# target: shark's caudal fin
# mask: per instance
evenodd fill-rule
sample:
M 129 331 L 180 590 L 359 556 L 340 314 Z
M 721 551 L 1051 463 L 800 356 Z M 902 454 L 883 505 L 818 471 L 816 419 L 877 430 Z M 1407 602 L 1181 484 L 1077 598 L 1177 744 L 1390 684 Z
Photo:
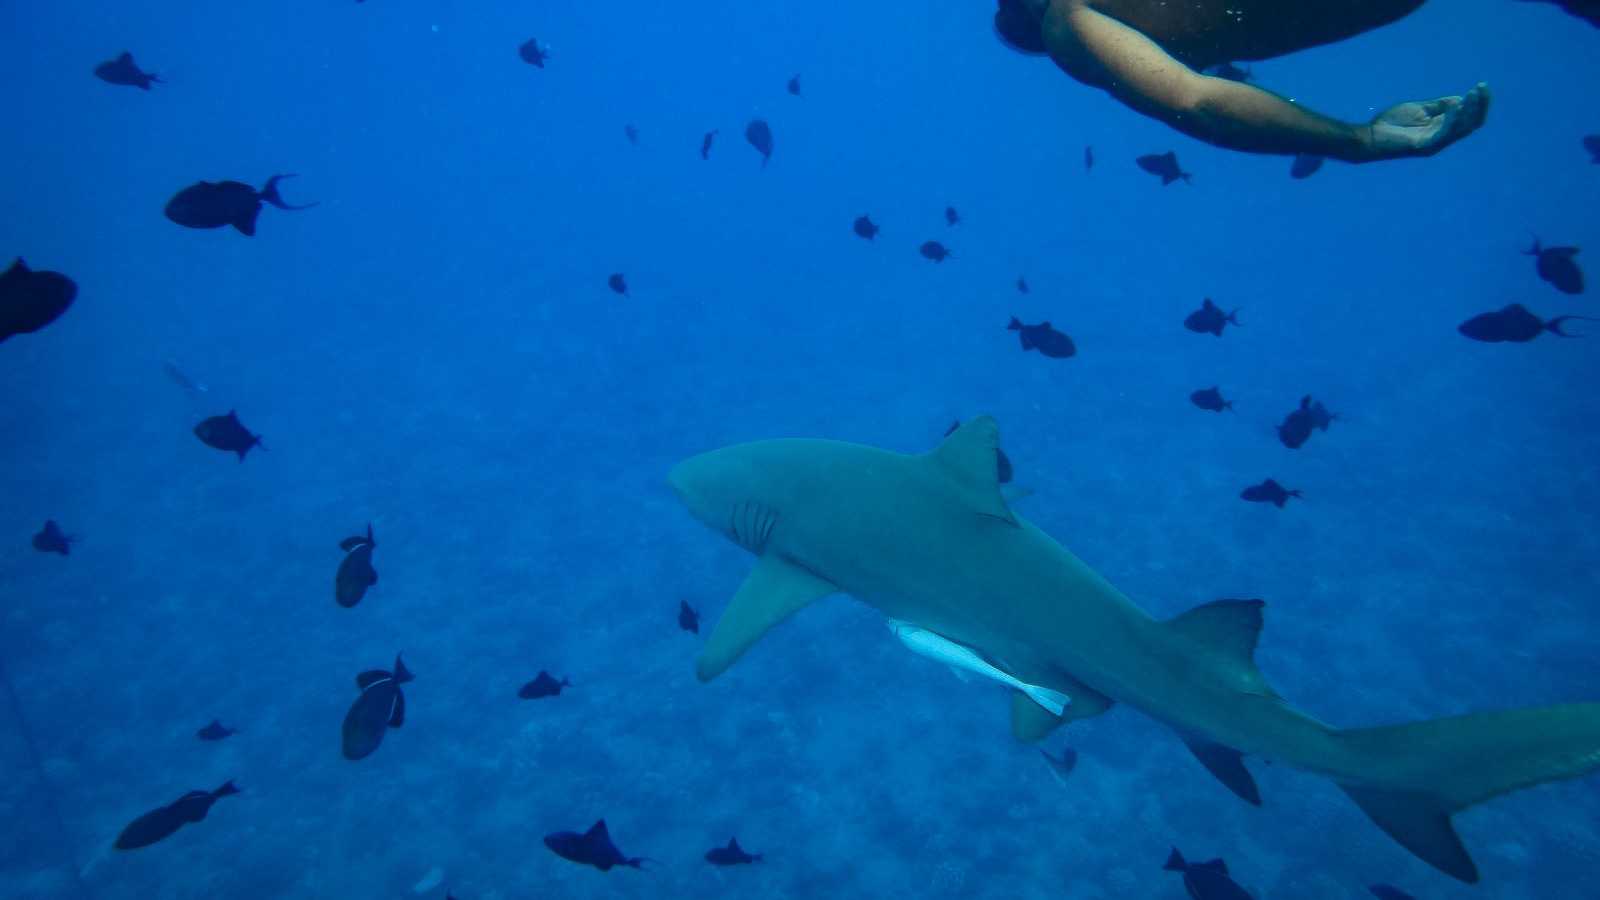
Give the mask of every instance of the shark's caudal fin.
M 1470 883 L 1478 881 L 1478 871 L 1451 825 L 1452 814 L 1504 793 L 1551 781 L 1575 777 L 1600 767 L 1600 702 L 1546 707 L 1472 714 L 1403 725 L 1340 731 L 1336 737 L 1355 755 L 1369 759 L 1375 776 L 1361 784 L 1340 784 L 1343 789 L 1377 825 L 1418 857 L 1457 879 Z
M 716 624 L 697 662 L 697 676 L 701 682 L 709 681 L 725 670 L 770 629 L 807 604 L 839 590 L 836 586 L 772 554 L 761 557 Z

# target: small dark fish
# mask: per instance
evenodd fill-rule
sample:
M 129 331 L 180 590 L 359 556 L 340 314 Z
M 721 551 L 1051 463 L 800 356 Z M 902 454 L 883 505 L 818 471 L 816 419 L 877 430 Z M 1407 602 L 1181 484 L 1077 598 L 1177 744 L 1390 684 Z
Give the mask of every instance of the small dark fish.
M 860 237 L 869 240 L 873 240 L 880 230 L 879 226 L 872 222 L 868 215 L 862 215 L 855 219 L 852 227 L 855 234 Z
M 124 52 L 114 60 L 101 63 L 94 68 L 94 75 L 103 81 L 115 85 L 136 87 L 148 91 L 152 83 L 165 83 L 154 73 L 147 73 L 140 70 L 130 52 Z
M 1001 484 L 1011 483 L 1014 476 L 1014 470 L 1011 462 L 1003 450 L 997 447 L 996 451 L 997 469 L 997 481 Z M 946 438 L 960 428 L 961 422 L 956 419 L 945 433 Z
M 372 527 L 369 522 L 365 536 L 351 536 L 340 542 L 340 547 L 347 553 L 337 569 L 335 581 L 335 600 L 341 607 L 350 608 L 358 604 L 368 589 L 378 582 L 378 575 L 373 567 L 371 559 L 375 544 Z
M 796 74 L 787 82 L 787 90 L 789 94 L 797 97 L 801 96 L 800 75 Z
M 47 520 L 40 531 L 32 537 L 32 545 L 38 552 L 56 553 L 62 555 L 69 555 L 71 544 L 77 541 L 78 537 L 65 534 L 54 520 Z
M 1294 179 L 1305 179 L 1316 173 L 1322 166 L 1325 160 L 1322 156 L 1310 154 L 1298 154 L 1293 159 L 1290 169 L 1290 176 Z
M 1572 315 L 1560 316 L 1545 322 L 1520 304 L 1512 304 L 1497 311 L 1479 314 L 1458 325 L 1458 332 L 1473 340 L 1492 343 L 1507 342 L 1526 343 L 1547 331 L 1561 337 L 1579 337 L 1563 330 L 1563 324 L 1569 320 L 1600 321 L 1588 317 Z
M 1182 873 L 1184 886 L 1192 900 L 1252 900 L 1249 894 L 1230 878 L 1226 865 L 1221 859 L 1189 864 L 1177 849 L 1173 848 L 1163 869 Z
M 646 859 L 642 857 L 627 857 L 619 851 L 610 838 L 605 821 L 601 818 L 584 834 L 572 832 L 557 832 L 546 835 L 543 840 L 546 846 L 560 857 L 576 863 L 592 866 L 605 872 L 617 866 L 641 868 Z
M 1600 0 L 1546 0 L 1558 5 L 1567 13 L 1583 20 L 1596 27 L 1600 27 Z
M 1571 295 L 1584 293 L 1584 277 L 1574 258 L 1580 249 L 1576 247 L 1543 247 L 1536 238 L 1533 245 L 1525 254 L 1536 257 L 1536 269 L 1539 277 L 1549 283 L 1561 292 Z
M 1221 337 L 1226 325 L 1231 324 L 1236 326 L 1240 324 L 1236 318 L 1238 309 L 1225 313 L 1209 298 L 1205 298 L 1201 309 L 1195 311 L 1186 317 L 1184 324 L 1187 329 L 1193 332 Z
M 1292 490 L 1286 489 L 1270 477 L 1260 484 L 1247 487 L 1241 492 L 1240 497 L 1245 501 L 1258 503 L 1269 502 L 1279 508 L 1284 508 L 1289 498 L 1301 498 L 1303 493 L 1299 490 Z
M 954 255 L 946 247 L 939 242 L 930 240 L 922 244 L 919 249 L 919 253 L 925 258 L 934 262 L 940 263 Z
M 571 686 L 570 680 L 564 678 L 557 680 L 542 669 L 533 680 L 525 684 L 518 692 L 518 696 L 523 699 L 537 699 L 558 696 L 563 688 Z
M 1380 900 L 1416 900 L 1413 896 L 1388 884 L 1380 883 L 1369 886 L 1369 891 Z
M 543 69 L 549 56 L 547 48 L 541 48 L 536 38 L 530 38 L 518 47 L 518 56 L 525 62 L 536 67 Z
M 1013 316 L 1006 329 L 1018 331 L 1021 346 L 1024 351 L 1037 350 L 1044 356 L 1061 359 L 1072 357 L 1076 351 L 1074 343 L 1069 336 L 1053 328 L 1050 322 L 1046 321 L 1036 325 L 1025 325 Z
M 704 134 L 700 148 L 700 157 L 704 160 L 709 159 L 709 154 L 718 130 L 714 129 Z
M 203 741 L 213 742 L 223 740 L 237 733 L 237 729 L 228 728 L 222 725 L 219 720 L 214 720 L 196 732 L 197 738 Z
M 755 119 L 750 122 L 745 131 L 745 136 L 750 145 L 762 155 L 762 167 L 765 168 L 772 154 L 773 148 L 773 137 L 770 127 L 767 122 L 761 119 Z
M 625 276 L 621 273 L 613 273 L 608 277 L 607 282 L 610 289 L 615 293 L 625 297 L 629 296 L 629 291 Z
M 1233 408 L 1233 404 L 1222 397 L 1219 387 L 1193 391 L 1190 396 L 1191 402 L 1197 407 L 1203 410 L 1219 412 Z
M 1600 135 L 1590 135 L 1582 138 L 1582 143 L 1584 147 L 1591 155 L 1591 160 L 1592 164 L 1600 165 Z
M 1064 781 L 1073 771 L 1078 760 L 1078 754 L 1076 750 L 1066 746 L 1059 757 L 1052 756 L 1049 752 L 1040 747 L 1040 753 L 1049 765 L 1052 772 L 1060 781 Z
M 0 277 L 0 342 L 14 335 L 37 332 L 60 317 L 74 302 L 78 289 L 74 281 L 61 273 L 50 271 L 33 271 L 19 257 Z
M 1248 68 L 1240 67 L 1231 62 L 1223 62 L 1203 69 L 1203 74 L 1238 82 L 1245 83 L 1253 80 L 1253 72 Z
M 951 206 L 947 206 L 944 213 L 945 218 L 948 225 L 954 226 L 960 223 L 961 219 L 957 210 Z
M 1299 407 L 1289 413 L 1278 427 L 1278 434 L 1281 442 L 1290 449 L 1297 449 L 1304 445 L 1315 430 L 1327 431 L 1330 423 L 1338 416 L 1329 412 L 1321 402 L 1314 401 L 1309 394 L 1302 398 Z
M 369 755 L 377 749 L 388 729 L 403 727 L 405 715 L 405 698 L 400 686 L 413 680 L 413 675 L 406 669 L 398 653 L 394 671 L 372 670 L 361 673 L 356 679 L 360 694 L 347 713 L 342 724 L 342 753 L 347 760 L 359 760 Z
M 1030 288 L 1028 283 L 1024 277 L 1019 277 L 1016 281 L 1016 288 L 1019 293 L 1026 294 L 1031 293 Z
M 1163 154 L 1153 154 L 1141 156 L 1136 159 L 1136 163 L 1142 170 L 1161 177 L 1163 187 L 1180 179 L 1191 184 L 1191 173 L 1183 172 L 1180 168 L 1175 152 L 1169 151 Z
M 192 393 L 206 393 L 209 389 L 205 384 L 194 380 L 181 369 L 174 360 L 168 359 L 163 362 L 163 370 L 172 381 L 186 391 Z
M 709 863 L 719 866 L 728 866 L 753 863 L 762 860 L 762 854 L 748 854 L 739 845 L 736 838 L 731 838 L 726 846 L 713 848 L 705 853 L 705 858 Z
M 632 123 L 624 125 L 624 130 L 625 136 L 631 146 L 639 146 L 639 134 L 638 130 Z
M 1095 158 L 1092 146 L 1086 146 L 1084 153 L 1084 163 L 1086 171 L 1092 170 L 1095 163 Z
M 250 433 L 242 424 L 234 411 L 230 410 L 226 415 L 210 417 L 197 424 L 193 430 L 194 434 L 206 445 L 222 451 L 237 453 L 240 463 L 244 460 L 249 450 L 258 445 L 265 449 L 260 435 Z
M 170 199 L 164 211 L 168 219 L 181 226 L 198 229 L 211 229 L 231 225 L 246 236 L 254 236 L 262 200 L 282 210 L 294 211 L 312 208 L 319 204 L 290 205 L 282 199 L 278 186 L 281 180 L 296 176 L 291 173 L 272 176 L 259 191 L 246 184 L 237 181 L 199 182 L 181 190 Z
M 230 780 L 214 791 L 190 791 L 172 803 L 147 812 L 129 823 L 114 841 L 116 849 L 127 850 L 145 847 L 167 838 L 185 825 L 202 821 L 217 799 L 240 792 Z
M 682 630 L 695 634 L 699 634 L 699 613 L 681 599 L 677 622 Z

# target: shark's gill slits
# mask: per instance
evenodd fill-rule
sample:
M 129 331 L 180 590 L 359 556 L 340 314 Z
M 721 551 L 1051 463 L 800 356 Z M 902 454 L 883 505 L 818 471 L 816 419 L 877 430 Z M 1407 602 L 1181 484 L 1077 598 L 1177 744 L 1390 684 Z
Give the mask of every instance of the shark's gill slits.
M 733 540 L 742 547 L 755 554 L 762 553 L 778 520 L 777 512 L 761 503 L 748 501 L 736 504 L 731 511 L 728 531 Z

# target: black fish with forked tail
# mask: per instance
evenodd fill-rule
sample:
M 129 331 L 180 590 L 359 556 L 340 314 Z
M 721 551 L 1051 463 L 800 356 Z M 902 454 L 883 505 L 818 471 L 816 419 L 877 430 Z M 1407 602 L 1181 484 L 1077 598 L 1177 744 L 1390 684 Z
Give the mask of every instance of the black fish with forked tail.
M 241 182 L 227 180 L 219 182 L 200 181 L 181 190 L 170 199 L 164 211 L 168 219 L 182 226 L 197 229 L 211 229 L 232 226 L 247 237 L 256 234 L 256 221 L 263 201 L 283 210 L 295 211 L 313 208 L 317 203 L 294 205 L 287 203 L 280 194 L 279 184 L 283 179 L 295 177 L 292 173 L 272 176 L 260 190 Z
M 347 713 L 342 725 L 342 752 L 345 758 L 353 761 L 362 759 L 376 750 L 381 743 L 388 729 L 403 727 L 407 705 L 400 686 L 414 679 L 397 653 L 393 672 L 378 670 L 363 671 L 356 679 L 360 694 Z
M 372 527 L 369 522 L 364 536 L 359 535 L 348 537 L 340 542 L 340 547 L 346 554 L 336 571 L 335 584 L 335 600 L 341 607 L 350 608 L 358 604 L 369 588 L 378 583 L 378 575 L 372 564 L 372 553 L 376 546 Z
M 1565 323 L 1571 320 L 1598 321 L 1588 317 L 1573 315 L 1558 316 L 1546 322 L 1520 304 L 1511 304 L 1499 310 L 1473 316 L 1458 326 L 1459 333 L 1473 340 L 1488 343 L 1526 343 L 1547 332 L 1562 337 L 1579 337 L 1564 330 Z
M 191 791 L 169 804 L 150 811 L 133 820 L 121 832 L 114 843 L 115 849 L 128 850 L 146 847 L 169 837 L 185 825 L 199 822 L 205 819 L 212 805 L 219 799 L 240 792 L 231 780 L 214 791 Z
M 225 415 L 209 417 L 196 425 L 193 431 L 197 438 L 212 448 L 237 454 L 239 461 L 243 462 L 250 449 L 259 446 L 266 450 L 260 435 L 251 433 L 242 423 L 233 409 Z
M 134 87 L 148 91 L 152 84 L 165 83 L 157 74 L 144 72 L 136 64 L 131 53 L 125 51 L 112 60 L 101 63 L 94 68 L 94 75 L 101 80 L 114 85 Z

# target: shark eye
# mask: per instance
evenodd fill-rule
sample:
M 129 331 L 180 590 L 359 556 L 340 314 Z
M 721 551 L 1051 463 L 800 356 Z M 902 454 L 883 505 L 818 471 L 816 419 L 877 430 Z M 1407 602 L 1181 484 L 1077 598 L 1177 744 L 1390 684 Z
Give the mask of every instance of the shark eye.
M 766 505 L 756 502 L 746 501 L 734 505 L 730 513 L 728 532 L 731 538 L 742 547 L 757 555 L 762 553 L 779 518 L 777 512 Z

